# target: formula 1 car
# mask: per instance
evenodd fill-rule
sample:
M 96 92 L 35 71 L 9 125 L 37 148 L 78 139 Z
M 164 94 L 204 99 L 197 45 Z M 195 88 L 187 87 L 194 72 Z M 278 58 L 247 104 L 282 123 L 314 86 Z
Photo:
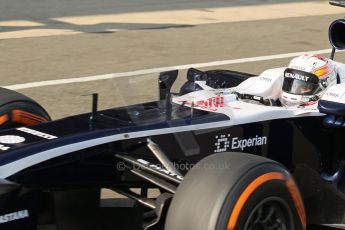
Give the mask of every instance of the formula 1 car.
M 281 87 L 281 75 L 283 68 L 267 70 L 259 76 L 227 70 L 202 71 L 194 69 L 188 70 L 187 81 L 178 94 L 169 92 L 179 72 L 173 71 L 161 73 L 159 77 L 160 99 L 157 101 L 98 111 L 97 106 L 97 94 L 93 95 L 92 112 L 52 121 L 46 111 L 35 101 L 19 93 L 0 88 L 0 182 L 0 229 L 7 230 L 46 229 L 48 225 L 55 229 L 114 229 L 122 217 L 115 211 L 116 207 L 103 207 L 100 203 L 100 189 L 108 188 L 134 201 L 136 205 L 121 210 L 129 215 L 132 223 L 123 229 L 189 229 L 227 230 L 274 229 L 304 229 L 311 226 L 340 227 L 345 224 L 345 65 L 337 62 L 339 73 L 339 84 L 330 88 L 315 106 L 300 108 L 273 106 Z M 345 20 L 337 20 L 331 24 L 329 33 L 334 55 L 336 49 L 345 49 Z M 148 197 L 147 188 L 158 188 L 160 193 L 153 197 Z M 331 2 L 339 5 L 343 2 Z

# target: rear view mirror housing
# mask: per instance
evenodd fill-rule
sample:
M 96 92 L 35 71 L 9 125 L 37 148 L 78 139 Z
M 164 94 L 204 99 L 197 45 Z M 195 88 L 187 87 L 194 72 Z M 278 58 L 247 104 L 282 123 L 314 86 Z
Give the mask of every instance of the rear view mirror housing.
M 333 5 L 343 7 L 345 7 L 345 1 L 341 0 L 330 0 L 330 4 Z
M 330 42 L 334 49 L 340 50 L 344 50 L 345 48 L 345 19 L 339 19 L 337 20 L 336 20 L 330 25 L 329 30 L 329 38 Z M 341 3 L 345 5 L 345 1 Z

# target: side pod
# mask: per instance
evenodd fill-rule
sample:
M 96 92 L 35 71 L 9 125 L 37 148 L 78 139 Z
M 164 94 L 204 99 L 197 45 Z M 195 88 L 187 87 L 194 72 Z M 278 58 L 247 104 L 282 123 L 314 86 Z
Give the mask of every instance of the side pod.
M 16 184 L 4 179 L 0 179 L 0 230 L 32 230 L 36 229 L 37 224 L 38 202 L 38 193 L 30 190 L 23 189 L 20 185 Z

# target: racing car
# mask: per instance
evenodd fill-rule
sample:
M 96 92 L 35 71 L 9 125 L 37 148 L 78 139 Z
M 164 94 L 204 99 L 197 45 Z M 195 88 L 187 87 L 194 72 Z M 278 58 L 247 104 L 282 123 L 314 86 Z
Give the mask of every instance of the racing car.
M 45 229 L 48 225 L 56 229 L 112 229 L 121 218 L 115 207 L 103 207 L 100 203 L 100 191 L 105 187 L 134 201 L 134 205 L 124 209 L 133 224 L 124 229 L 187 229 L 227 230 L 274 229 L 306 229 L 312 226 L 340 227 L 345 225 L 345 65 L 335 61 L 338 71 L 338 84 L 331 86 L 321 98 L 309 106 L 287 107 L 276 104 L 286 68 L 270 69 L 257 76 L 251 74 L 227 70 L 205 70 L 189 69 L 186 82 L 178 93 L 171 93 L 171 88 L 178 75 L 178 70 L 161 73 L 159 77 L 159 97 L 156 101 L 98 111 L 98 94 L 92 94 L 92 111 L 52 121 L 46 110 L 35 101 L 17 92 L 0 88 L 0 229 L 7 230 Z M 345 20 L 341 19 L 331 23 L 329 33 L 330 41 L 333 47 L 332 60 L 336 50 L 345 50 Z M 150 196 L 147 190 L 153 188 L 159 191 L 155 196 Z M 345 6 L 342 1 L 331 1 L 332 4 Z

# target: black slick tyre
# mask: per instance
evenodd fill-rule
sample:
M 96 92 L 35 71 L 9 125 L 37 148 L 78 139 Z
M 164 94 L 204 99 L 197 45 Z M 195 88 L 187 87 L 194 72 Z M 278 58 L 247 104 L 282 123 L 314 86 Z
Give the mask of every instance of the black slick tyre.
M 278 163 L 268 159 L 258 156 L 241 153 L 222 153 L 218 154 L 214 154 L 201 160 L 195 167 L 188 172 L 184 180 L 179 186 L 169 209 L 165 225 L 165 230 L 254 230 L 258 229 L 263 230 L 269 229 L 284 230 L 296 230 L 305 229 L 306 224 L 304 207 L 300 194 L 292 177 L 286 169 Z
M 3 88 L 0 88 L 0 130 L 22 126 L 34 125 L 46 122 L 51 120 L 49 115 L 42 106 L 30 98 L 24 95 L 14 91 Z

